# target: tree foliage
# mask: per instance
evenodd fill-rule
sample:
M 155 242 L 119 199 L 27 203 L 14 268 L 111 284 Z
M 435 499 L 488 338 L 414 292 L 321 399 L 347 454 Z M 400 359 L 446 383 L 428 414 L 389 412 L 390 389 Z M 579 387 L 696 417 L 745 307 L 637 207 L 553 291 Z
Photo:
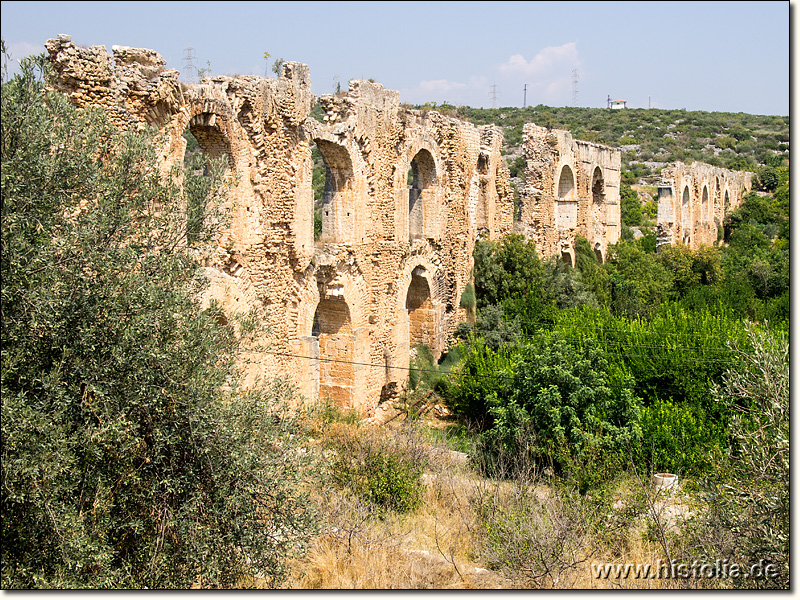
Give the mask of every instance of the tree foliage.
M 74 109 L 62 95 L 46 92 L 41 81 L 44 60 L 22 62 L 22 74 L 2 83 L 2 587 L 143 587 L 238 586 L 252 584 L 256 575 L 275 585 L 285 574 L 285 558 L 307 534 L 310 516 L 297 486 L 297 461 L 281 406 L 292 399 L 288 387 L 278 384 L 246 391 L 238 388 L 235 355 L 255 333 L 254 321 L 223 314 L 217 306 L 202 310 L 198 298 L 204 286 L 200 259 L 215 230 L 215 204 L 225 190 L 220 180 L 193 181 L 194 172 L 163 178 L 155 158 L 160 142 L 152 132 L 119 134 L 101 111 Z M 204 207 L 188 216 L 183 206 Z
M 620 203 L 621 219 L 622 223 L 628 226 L 638 226 L 642 224 L 642 207 L 637 192 L 634 191 L 628 183 L 622 182 L 620 185 Z
M 721 384 L 713 387 L 713 395 L 716 400 L 727 405 L 734 413 L 731 423 L 732 443 L 726 460 L 720 464 L 719 471 L 705 482 L 709 501 L 704 518 L 695 532 L 698 549 L 709 554 L 744 564 L 755 564 L 760 561 L 776 566 L 775 576 L 760 580 L 738 580 L 737 584 L 752 587 L 774 587 L 788 589 L 790 581 L 789 549 L 790 533 L 790 469 L 789 344 L 785 335 L 749 325 L 747 347 L 732 343 L 732 348 L 742 358 L 738 367 L 727 371 Z
M 624 386 L 609 386 L 606 358 L 590 345 L 580 349 L 557 336 L 536 344 L 529 344 L 522 351 L 513 382 L 513 391 L 507 404 L 499 403 L 489 409 L 494 419 L 493 433 L 501 437 L 526 423 L 537 433 L 538 445 L 534 450 L 542 455 L 551 457 L 563 465 L 572 457 L 582 458 L 586 453 L 599 449 L 615 452 L 639 439 L 636 429 L 640 401 Z
M 476 241 L 474 256 L 475 261 L 474 280 L 478 308 L 498 303 L 503 299 L 525 296 L 535 289 L 543 275 L 543 268 L 536 251 L 534 243 L 517 234 L 510 234 L 497 243 L 490 241 Z

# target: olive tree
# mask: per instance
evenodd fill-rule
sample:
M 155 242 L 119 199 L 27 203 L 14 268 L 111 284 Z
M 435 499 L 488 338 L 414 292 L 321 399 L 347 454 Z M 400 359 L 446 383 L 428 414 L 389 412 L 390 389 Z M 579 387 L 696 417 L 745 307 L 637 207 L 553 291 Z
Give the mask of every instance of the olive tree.
M 198 300 L 204 284 L 199 259 L 214 236 L 214 201 L 226 190 L 219 180 L 194 181 L 162 176 L 155 158 L 160 141 L 153 132 L 118 133 L 100 111 L 74 109 L 62 95 L 47 92 L 42 79 L 48 72 L 43 56 L 22 63 L 21 74 L 2 82 L 2 408 L 2 582 L 3 588 L 237 586 L 280 583 L 289 553 L 301 545 L 310 528 L 310 512 L 298 487 L 298 453 L 293 451 L 294 428 L 280 406 L 291 399 L 291 389 L 279 382 L 244 391 L 237 387 L 237 350 L 256 329 L 247 319 L 222 318 L 218 307 L 202 310 Z M 185 207 L 204 205 L 191 223 Z

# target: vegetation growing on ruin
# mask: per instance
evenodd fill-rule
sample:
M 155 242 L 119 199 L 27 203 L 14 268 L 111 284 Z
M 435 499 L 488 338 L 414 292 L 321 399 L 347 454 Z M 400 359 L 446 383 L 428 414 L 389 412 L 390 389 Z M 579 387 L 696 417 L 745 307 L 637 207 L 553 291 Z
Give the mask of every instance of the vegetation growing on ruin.
M 287 576 L 287 562 L 314 528 L 299 476 L 304 456 L 297 451 L 297 429 L 284 408 L 293 392 L 280 382 L 246 390 L 239 388 L 238 354 L 258 333 L 258 316 L 225 315 L 217 306 L 202 307 L 197 298 L 203 287 L 202 258 L 220 223 L 219 202 L 225 188 L 221 180 L 193 167 L 164 179 L 158 169 L 155 132 L 119 134 L 101 111 L 74 109 L 63 95 L 45 92 L 41 77 L 47 73 L 42 59 L 22 61 L 22 73 L 2 83 L 2 463 L 2 588 L 145 588 L 231 587 L 252 584 L 256 577 L 275 586 Z
M 689 163 L 699 161 L 728 169 L 758 171 L 761 166 L 769 166 L 774 156 L 789 157 L 789 117 L 668 109 L 628 109 L 618 110 L 595 108 L 532 106 L 524 108 L 510 107 L 491 109 L 460 107 L 443 104 L 427 107 L 459 117 L 479 125 L 494 124 L 503 128 L 507 155 L 517 156 L 522 142 L 523 124 L 528 123 L 570 131 L 576 139 L 611 145 L 622 149 L 623 169 L 635 172 L 637 177 L 652 181 L 666 163 L 678 161 Z
M 622 187 L 624 222 L 644 229 L 644 237 L 625 236 L 599 265 L 587 240 L 577 239 L 575 267 L 538 255 L 533 244 L 518 236 L 476 243 L 474 276 L 459 304 L 469 318 L 455 330 L 460 342 L 437 363 L 426 346 L 414 347 L 409 390 L 381 430 L 323 400 L 317 414 L 286 416 L 294 392 L 280 382 L 240 389 L 237 353 L 257 338 L 260 315 L 232 315 L 198 304 L 204 258 L 222 217 L 216 207 L 225 185 L 202 155 L 165 181 L 157 168 L 155 132 L 120 135 L 99 112 L 74 110 L 63 96 L 46 93 L 39 76 L 44 63 L 28 62 L 20 76 L 2 83 L 2 103 L 2 582 L 4 588 L 35 587 L 590 587 L 589 562 L 687 560 L 707 556 L 748 564 L 764 560 L 776 565 L 776 577 L 748 580 L 641 581 L 644 586 L 788 587 L 788 473 L 789 183 L 781 134 L 789 119 L 720 115 L 717 122 L 683 111 L 648 111 L 648 119 L 660 115 L 691 154 L 695 138 L 714 122 L 722 129 L 714 144 L 757 170 L 759 187 L 724 221 L 724 245 L 693 250 L 679 246 L 656 251 L 648 210 L 632 187 L 652 175 L 651 167 L 628 159 Z M 571 129 L 581 139 L 645 146 L 648 139 L 631 120 L 637 112 L 535 107 L 525 120 Z M 648 476 L 663 470 L 681 475 L 681 496 L 659 496 Z M 324 189 L 324 160 L 316 151 L 313 185 L 318 202 Z M 509 123 L 510 147 L 519 143 L 520 124 Z M 479 123 L 482 111 L 452 108 Z M 518 157 L 512 160 L 512 176 L 522 168 Z M 432 413 L 439 429 L 423 426 Z

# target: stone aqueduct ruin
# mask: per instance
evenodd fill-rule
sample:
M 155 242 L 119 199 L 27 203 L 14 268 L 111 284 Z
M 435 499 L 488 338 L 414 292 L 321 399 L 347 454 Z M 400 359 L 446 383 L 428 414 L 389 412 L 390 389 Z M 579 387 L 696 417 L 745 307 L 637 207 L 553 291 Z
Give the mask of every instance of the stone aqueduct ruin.
M 720 240 L 719 230 L 726 214 L 739 205 L 744 194 L 752 188 L 752 172 L 735 172 L 696 162 L 689 166 L 679 162 L 664 168 L 658 190 L 658 245 L 682 243 L 694 248 L 704 245 L 712 245 Z
M 474 242 L 481 237 L 495 239 L 515 230 L 533 239 L 542 256 L 557 255 L 573 263 L 576 234 L 590 240 L 600 261 L 620 234 L 620 151 L 607 146 L 574 140 L 569 133 L 528 124 L 524 127 L 525 179 L 515 220 L 509 174 L 501 155 L 502 133 L 496 126 L 478 126 L 432 111 L 424 113 L 400 106 L 399 93 L 368 81 L 352 80 L 347 93 L 319 97 L 325 115 L 322 122 L 310 117 L 314 102 L 306 64 L 286 62 L 278 79 L 251 76 L 211 77 L 196 85 L 183 85 L 155 51 L 115 46 L 109 56 L 104 46 L 78 47 L 65 34 L 45 43 L 57 76 L 53 86 L 78 106 L 102 106 L 120 130 L 156 126 L 168 135 L 162 163 L 167 166 L 183 160 L 188 129 L 209 157 L 226 157 L 235 188 L 226 207 L 231 218 L 206 269 L 210 282 L 207 300 L 215 298 L 228 313 L 264 307 L 268 328 L 268 350 L 247 357 L 247 379 L 287 374 L 306 398 L 326 397 L 367 415 L 406 384 L 411 347 L 427 344 L 436 358 L 447 349 L 456 325 L 468 316 L 459 301 L 471 277 Z M 716 240 L 716 221 L 737 205 L 750 182 L 744 175 L 699 164 L 689 167 L 679 164 L 664 171 L 669 181 L 659 188 L 659 219 L 664 242 L 710 243 Z M 312 147 L 316 143 L 326 166 L 321 235 L 315 241 Z

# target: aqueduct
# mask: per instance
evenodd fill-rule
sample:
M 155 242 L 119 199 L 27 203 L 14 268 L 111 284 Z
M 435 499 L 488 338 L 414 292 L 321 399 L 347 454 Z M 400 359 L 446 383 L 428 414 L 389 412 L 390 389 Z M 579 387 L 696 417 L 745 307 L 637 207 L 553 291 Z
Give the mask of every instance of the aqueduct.
M 663 169 L 658 189 L 658 245 L 681 243 L 695 249 L 702 245 L 713 245 L 722 239 L 720 231 L 725 215 L 740 205 L 742 197 L 752 188 L 752 173 L 726 170 L 703 163 L 695 162 L 689 165 L 678 162 Z
M 621 226 L 620 203 L 621 155 L 619 150 L 603 145 L 573 139 L 569 132 L 541 127 L 534 124 L 526 124 L 523 129 L 523 150 L 526 163 L 524 185 L 520 192 L 520 214 L 514 228 L 535 241 L 538 252 L 544 256 L 559 256 L 571 264 L 575 264 L 574 248 L 576 236 L 585 237 L 591 244 L 599 261 L 606 260 L 608 246 L 619 240 Z
M 400 106 L 399 93 L 369 81 L 352 80 L 346 93 L 319 97 L 324 114 L 321 120 L 310 117 L 316 98 L 311 94 L 308 66 L 294 62 L 285 63 L 278 79 L 246 76 L 208 78 L 196 85 L 183 85 L 155 51 L 114 46 L 109 56 L 104 46 L 78 47 L 63 34 L 45 44 L 57 76 L 53 86 L 78 106 L 103 106 L 118 129 L 137 129 L 152 124 L 167 134 L 161 162 L 166 167 L 184 159 L 187 129 L 209 157 L 224 157 L 234 188 L 226 205 L 230 220 L 205 268 L 210 282 L 207 300 L 216 299 L 228 314 L 263 307 L 268 331 L 268 350 L 247 357 L 247 381 L 286 373 L 306 398 L 328 396 L 340 405 L 371 414 L 380 401 L 406 385 L 411 347 L 419 343 L 429 346 L 436 358 L 448 347 L 457 324 L 467 317 L 460 300 L 472 273 L 474 242 L 481 237 L 496 239 L 515 229 L 535 240 L 540 255 L 559 255 L 573 263 L 575 235 L 582 235 L 591 241 L 600 261 L 620 235 L 620 152 L 610 147 L 573 140 L 570 133 L 525 125 L 526 176 L 516 224 L 509 175 L 501 154 L 502 131 L 496 126 L 478 126 L 432 111 L 425 113 Z M 676 167 L 673 189 L 688 189 L 691 199 L 708 187 L 708 199 L 691 213 L 701 225 L 724 213 L 726 192 L 733 208 L 743 187 L 727 176 L 689 177 Z M 325 189 L 318 207 L 322 231 L 315 237 L 312 147 L 318 148 L 325 166 Z M 700 241 L 702 231 L 690 220 L 675 222 L 674 216 L 689 214 L 670 204 L 665 190 L 663 205 L 679 234 L 693 227 L 690 242 Z

